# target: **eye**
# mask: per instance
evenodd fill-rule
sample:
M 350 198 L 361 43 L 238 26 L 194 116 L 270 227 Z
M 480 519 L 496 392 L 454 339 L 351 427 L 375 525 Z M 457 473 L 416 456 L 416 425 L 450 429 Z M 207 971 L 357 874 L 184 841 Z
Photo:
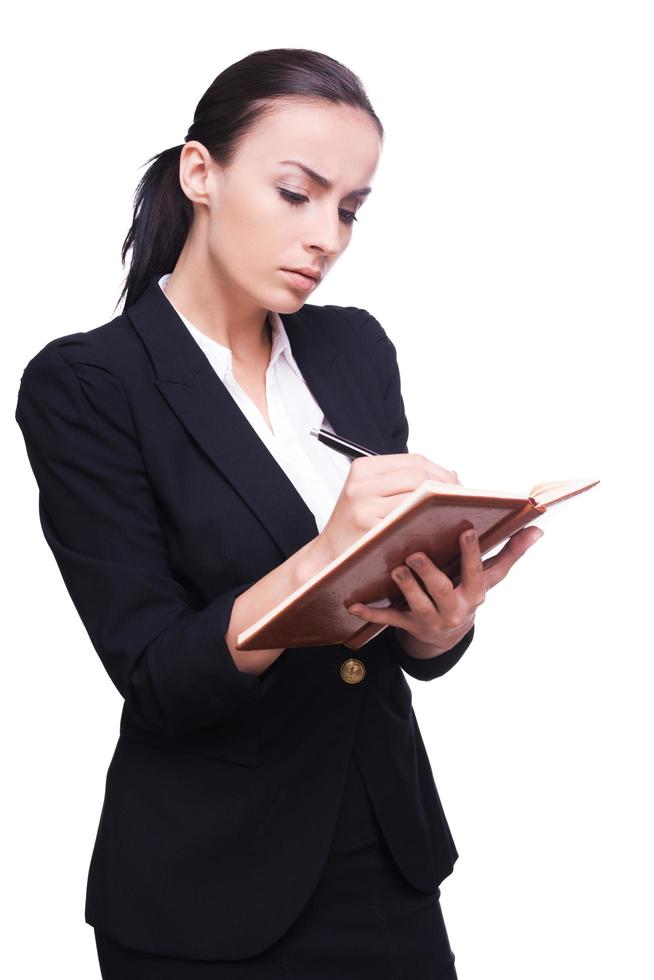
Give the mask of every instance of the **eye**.
M 304 202 L 308 202 L 308 198 L 302 195 L 296 194 L 281 188 L 277 188 L 282 198 L 288 201 L 291 206 L 298 206 Z M 342 222 L 346 224 L 352 224 L 352 222 L 358 220 L 355 213 L 344 209 L 339 209 L 339 215 Z

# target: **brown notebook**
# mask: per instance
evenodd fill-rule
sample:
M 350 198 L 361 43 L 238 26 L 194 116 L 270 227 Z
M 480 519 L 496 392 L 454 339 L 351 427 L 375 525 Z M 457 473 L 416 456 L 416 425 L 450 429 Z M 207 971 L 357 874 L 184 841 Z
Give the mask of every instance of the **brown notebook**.
M 526 497 L 500 491 L 488 491 L 426 480 L 405 500 L 327 565 L 248 628 L 238 634 L 236 646 L 241 650 L 340 644 L 356 651 L 385 628 L 387 624 L 369 623 L 347 612 L 347 607 L 355 602 L 399 609 L 408 608 L 404 595 L 389 573 L 414 551 L 423 551 L 457 585 L 460 581 L 460 555 L 459 536 L 466 527 L 474 526 L 478 533 L 480 552 L 484 555 L 553 505 L 585 491 L 601 481 L 577 480 L 536 484 Z

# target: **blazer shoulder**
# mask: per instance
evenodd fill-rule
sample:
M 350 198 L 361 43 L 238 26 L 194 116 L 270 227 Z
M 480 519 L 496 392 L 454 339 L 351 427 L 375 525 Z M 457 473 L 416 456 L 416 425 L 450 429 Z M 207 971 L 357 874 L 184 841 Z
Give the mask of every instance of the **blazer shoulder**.
M 31 357 L 24 368 L 24 373 L 40 365 L 53 362 L 53 355 L 57 355 L 71 367 L 80 364 L 87 364 L 99 367 L 116 374 L 120 374 L 121 364 L 126 364 L 126 359 L 141 345 L 125 315 L 121 314 L 110 321 L 86 331 L 79 331 L 59 336 L 50 340 Z
M 19 379 L 15 416 L 19 423 L 36 401 L 60 412 L 65 404 L 68 412 L 74 404 L 78 411 L 82 394 L 109 418 L 124 417 L 128 405 L 126 375 L 138 361 L 139 341 L 126 318 L 121 315 L 95 328 L 59 336 L 49 341 L 28 360 Z
M 330 325 L 336 329 L 340 326 L 343 339 L 346 344 L 367 346 L 390 339 L 378 319 L 365 308 L 332 304 L 327 304 L 321 307 L 311 306 L 311 310 L 320 310 L 328 314 L 331 321 Z
M 378 378 L 384 378 L 395 373 L 397 369 L 397 352 L 395 346 L 378 319 L 366 309 L 352 306 L 341 306 L 329 304 L 323 308 L 329 311 L 334 320 L 338 319 L 342 322 L 343 344 L 352 351 L 353 355 L 360 358 L 362 354 L 370 361 Z

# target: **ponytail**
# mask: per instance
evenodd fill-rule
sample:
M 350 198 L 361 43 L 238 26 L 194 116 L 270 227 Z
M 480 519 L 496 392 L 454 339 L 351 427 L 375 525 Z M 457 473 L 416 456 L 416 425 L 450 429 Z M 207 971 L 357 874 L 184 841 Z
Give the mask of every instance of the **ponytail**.
M 128 250 L 132 248 L 131 263 L 119 301 L 125 296 L 125 308 L 135 302 L 145 290 L 153 277 L 172 271 L 182 249 L 192 222 L 193 214 L 192 204 L 181 188 L 179 177 L 179 162 L 183 144 L 164 150 L 146 162 L 153 161 L 139 182 L 134 199 L 133 221 L 122 246 L 121 257 L 124 265 Z

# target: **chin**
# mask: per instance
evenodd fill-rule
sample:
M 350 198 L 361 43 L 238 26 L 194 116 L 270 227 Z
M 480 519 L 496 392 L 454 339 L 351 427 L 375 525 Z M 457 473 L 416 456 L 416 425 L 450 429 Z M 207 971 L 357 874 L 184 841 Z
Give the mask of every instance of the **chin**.
M 309 300 L 310 296 L 303 297 L 299 296 L 288 295 L 286 290 L 278 299 L 271 300 L 275 305 L 269 305 L 267 308 L 275 311 L 281 314 L 291 314 L 300 310 Z

